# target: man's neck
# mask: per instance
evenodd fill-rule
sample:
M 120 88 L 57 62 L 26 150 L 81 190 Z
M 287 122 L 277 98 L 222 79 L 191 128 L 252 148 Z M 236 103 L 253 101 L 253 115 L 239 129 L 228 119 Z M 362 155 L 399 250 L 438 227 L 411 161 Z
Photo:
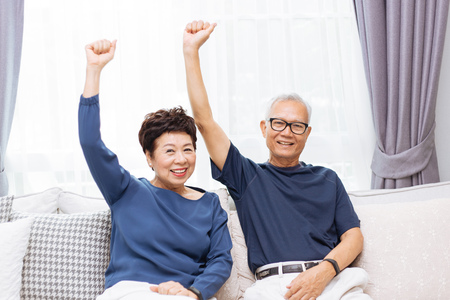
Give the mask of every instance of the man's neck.
M 295 159 L 276 159 L 272 157 L 270 157 L 268 161 L 270 164 L 276 167 L 283 168 L 294 167 L 299 165 L 299 158 Z

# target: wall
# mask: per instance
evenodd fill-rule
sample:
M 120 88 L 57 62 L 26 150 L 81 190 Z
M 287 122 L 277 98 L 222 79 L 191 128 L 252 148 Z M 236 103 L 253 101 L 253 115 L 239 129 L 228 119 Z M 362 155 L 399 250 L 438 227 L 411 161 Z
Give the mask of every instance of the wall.
M 436 149 L 438 158 L 440 177 L 441 181 L 450 181 L 450 106 L 450 17 L 447 24 L 446 37 L 443 59 L 441 69 L 439 88 L 437 96 L 436 119 Z

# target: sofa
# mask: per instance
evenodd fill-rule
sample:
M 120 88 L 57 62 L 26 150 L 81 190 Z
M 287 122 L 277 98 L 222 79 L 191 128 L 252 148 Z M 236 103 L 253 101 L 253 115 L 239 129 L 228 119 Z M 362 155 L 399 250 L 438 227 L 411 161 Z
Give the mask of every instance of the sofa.
M 110 231 L 111 227 L 109 211 L 104 199 L 85 197 L 55 187 L 40 193 L 18 196 L 8 196 L 0 198 L 0 299 L 69 299 L 93 299 L 104 290 L 104 272 L 108 264 Z M 450 181 L 393 190 L 375 190 L 348 192 L 361 221 L 361 229 L 365 238 L 363 251 L 351 266 L 365 268 L 371 280 L 365 290 L 373 299 L 450 299 Z M 219 195 L 222 205 L 229 217 L 228 224 L 233 243 L 232 254 L 234 262 L 230 277 L 215 296 L 218 300 L 242 299 L 245 289 L 254 282 L 254 275 L 248 270 L 246 248 L 241 228 L 232 200 L 224 188 L 213 191 Z

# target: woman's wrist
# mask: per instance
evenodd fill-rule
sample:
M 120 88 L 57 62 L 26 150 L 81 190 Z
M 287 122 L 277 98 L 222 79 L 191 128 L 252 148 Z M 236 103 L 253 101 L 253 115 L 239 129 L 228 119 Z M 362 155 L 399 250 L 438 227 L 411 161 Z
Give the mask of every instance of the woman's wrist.
M 88 66 L 86 70 L 86 79 L 83 93 L 83 97 L 88 98 L 98 94 L 99 92 L 100 78 L 101 72 L 101 68 L 96 67 Z
M 198 296 L 191 291 L 188 291 L 189 295 L 188 293 L 188 297 L 190 297 L 194 299 L 197 299 L 198 300 Z
M 193 298 L 200 300 L 203 300 L 203 297 L 200 291 L 193 286 L 192 286 L 188 288 L 189 292 L 195 296 Z
M 183 54 L 185 58 L 198 58 L 199 56 L 199 48 L 198 48 L 194 46 L 187 46 L 183 48 Z

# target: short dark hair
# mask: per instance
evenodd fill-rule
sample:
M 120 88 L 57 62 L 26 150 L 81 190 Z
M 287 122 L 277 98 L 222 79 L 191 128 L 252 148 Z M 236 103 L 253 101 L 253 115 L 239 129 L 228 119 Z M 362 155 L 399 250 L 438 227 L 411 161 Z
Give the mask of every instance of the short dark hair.
M 191 137 L 194 148 L 196 151 L 196 140 L 197 142 L 195 122 L 193 118 L 187 115 L 185 110 L 180 106 L 169 109 L 161 109 L 155 112 L 150 113 L 146 115 L 139 132 L 139 141 L 143 149 L 143 152 L 149 151 L 151 157 L 155 148 L 155 142 L 158 137 L 167 132 L 182 132 L 186 133 Z

